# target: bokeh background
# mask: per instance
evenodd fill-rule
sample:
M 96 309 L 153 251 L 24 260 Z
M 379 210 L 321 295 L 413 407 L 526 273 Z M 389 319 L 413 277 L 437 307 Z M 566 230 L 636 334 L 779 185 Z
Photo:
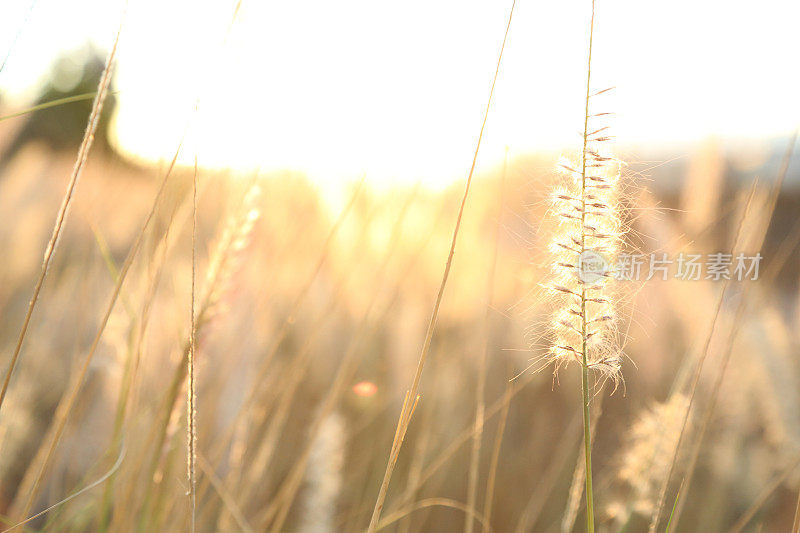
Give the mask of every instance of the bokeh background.
M 177 531 L 187 529 L 185 354 L 190 325 L 193 179 L 197 178 L 199 529 L 203 531 L 354 531 L 366 528 L 383 474 L 404 392 L 410 384 L 439 284 L 509 9 L 495 2 L 291 3 L 221 2 L 213 6 L 145 1 L 111 2 L 37 0 L 0 6 L 0 341 L 0 361 L 8 365 L 88 118 L 105 57 L 121 25 L 118 56 L 102 119 L 0 415 L 0 513 L 13 525 L 41 460 L 56 413 L 84 362 L 128 253 L 142 230 L 143 238 L 35 503 L 38 512 L 102 477 L 105 481 L 29 524 L 35 531 Z M 598 3 L 593 79 L 597 89 L 617 87 L 595 100 L 621 159 L 632 251 L 665 253 L 762 252 L 761 277 L 752 282 L 652 281 L 627 284 L 618 304 L 624 320 L 624 386 L 597 388 L 594 463 L 599 527 L 606 531 L 644 531 L 672 455 L 695 366 L 708 351 L 671 491 L 669 505 L 696 447 L 698 457 L 678 531 L 730 531 L 746 516 L 745 530 L 788 531 L 792 525 L 800 482 L 800 370 L 797 357 L 800 161 L 793 151 L 798 114 L 793 25 L 800 5 L 776 1 L 744 6 L 721 2 L 652 4 L 622 1 Z M 579 376 L 574 366 L 557 374 L 525 370 L 547 348 L 541 336 L 551 223 L 546 199 L 556 181 L 558 157 L 580 151 L 589 3 L 569 1 L 546 6 L 523 1 L 517 6 L 416 411 L 390 489 L 384 516 L 396 531 L 459 531 L 467 516 L 451 504 L 466 501 L 478 390 L 486 406 L 480 452 L 477 508 L 497 531 L 566 531 L 583 528 L 580 495 L 571 490 L 581 442 Z M 70 103 L 31 111 L 37 104 L 89 94 Z M 727 285 L 717 321 L 714 308 Z

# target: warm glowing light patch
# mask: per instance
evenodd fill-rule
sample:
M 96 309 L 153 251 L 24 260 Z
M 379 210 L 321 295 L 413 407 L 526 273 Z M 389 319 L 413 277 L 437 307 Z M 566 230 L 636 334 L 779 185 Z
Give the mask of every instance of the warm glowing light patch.
M 352 390 L 354 394 L 360 397 L 371 397 L 375 395 L 378 389 L 377 385 L 375 383 L 368 381 L 361 381 L 353 386 Z

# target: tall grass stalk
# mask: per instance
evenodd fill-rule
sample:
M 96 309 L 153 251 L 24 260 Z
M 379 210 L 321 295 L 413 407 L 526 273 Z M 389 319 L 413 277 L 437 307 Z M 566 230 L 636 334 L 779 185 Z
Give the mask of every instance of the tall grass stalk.
M 422 374 L 436 324 L 440 306 L 451 268 L 459 231 L 475 167 L 497 80 L 504 50 L 513 16 L 516 0 L 513 0 L 498 58 L 495 71 L 471 165 L 466 182 L 454 229 L 448 257 L 431 316 L 414 376 L 400 415 L 392 447 L 368 528 L 368 533 L 373 533 L 376 529 L 383 507 L 391 478 L 413 410 L 417 403 L 419 386 Z
M 419 436 L 413 443 L 406 484 L 403 492 L 400 497 L 400 508 L 410 505 L 417 499 L 418 495 L 416 484 L 420 478 L 424 465 L 424 461 L 432 445 L 436 414 L 433 409 L 428 409 L 421 412 L 417 420 Z M 431 393 L 429 397 L 430 405 L 436 405 L 441 395 L 441 386 L 444 373 L 439 369 L 442 365 L 441 360 L 432 359 L 433 364 Z M 398 533 L 410 533 L 413 521 L 411 516 L 406 516 L 401 521 L 397 529 Z M 368 506 L 372 503 L 368 499 L 365 513 L 369 512 Z M 422 516 L 419 521 L 425 520 Z M 357 529 L 355 524 L 352 529 Z M 369 498 L 368 493 L 364 496 Z M 415 530 L 419 529 L 418 525 Z
M 754 502 L 737 521 L 730 529 L 730 533 L 741 533 L 745 527 L 769 498 L 797 468 L 800 464 L 800 456 L 795 459 L 788 468 L 774 476 L 772 480 L 763 488 Z M 792 532 L 796 533 L 796 524 Z
M 582 489 L 581 485 L 585 484 L 586 471 L 584 454 L 580 453 L 573 475 L 572 483 L 566 508 L 561 523 L 561 532 L 571 532 L 579 511 Z M 597 399 L 592 406 L 590 435 L 593 440 L 596 432 L 598 421 L 602 413 L 602 389 Z
M 564 184 L 553 191 L 552 200 L 559 223 L 559 229 L 550 246 L 553 257 L 554 281 L 546 286 L 554 292 L 559 303 L 552 324 L 554 342 L 544 359 L 554 363 L 556 373 L 562 365 L 578 362 L 581 368 L 581 385 L 583 432 L 583 449 L 587 532 L 594 533 L 594 508 L 592 480 L 592 426 L 590 370 L 616 382 L 620 380 L 621 359 L 617 335 L 614 303 L 605 286 L 613 274 L 606 268 L 599 270 L 584 270 L 591 260 L 612 263 L 624 235 L 617 197 L 619 174 L 618 162 L 606 151 L 601 151 L 601 144 L 610 139 L 604 132 L 608 126 L 590 131 L 590 117 L 599 116 L 590 114 L 590 103 L 593 97 L 610 89 L 592 92 L 592 62 L 595 10 L 596 1 L 592 0 L 589 28 L 581 160 L 578 166 L 568 162 L 560 163 L 567 176 Z
M 469 469 L 467 506 L 475 509 L 479 476 L 479 464 L 483 433 L 483 416 L 485 409 L 485 394 L 488 359 L 490 349 L 492 302 L 493 297 L 500 231 L 504 197 L 504 189 L 507 169 L 508 149 L 506 148 L 505 157 L 499 186 L 496 224 L 486 292 L 486 305 L 484 321 L 484 346 L 478 364 L 478 384 L 476 388 L 475 427 Z M 465 524 L 465 533 L 472 533 L 474 529 L 474 520 L 468 517 Z
M 503 405 L 498 423 L 493 447 L 487 477 L 484 500 L 483 513 L 487 523 L 491 525 L 491 521 L 494 499 L 494 492 L 496 481 L 502 443 L 508 418 L 510 402 L 508 402 Z M 508 381 L 506 388 L 506 394 L 511 386 L 511 380 Z
M 574 436 L 580 427 L 583 413 L 577 413 L 566 426 L 558 440 L 557 452 L 550 457 L 547 468 L 538 481 L 515 526 L 514 533 L 523 533 L 533 530 L 551 492 L 575 454 L 578 443 L 574 443 Z M 570 490 L 568 504 L 565 516 L 575 508 L 575 515 L 580 505 L 583 494 L 583 477 L 577 478 L 578 465 L 575 467 L 576 475 Z M 582 454 L 578 454 L 579 466 L 582 465 Z M 576 485 L 578 491 L 577 496 L 573 496 Z
M 594 512 L 592 482 L 591 443 L 590 401 L 587 335 L 586 304 L 586 287 L 581 288 L 581 304 L 582 372 L 581 376 L 582 392 L 585 472 L 587 532 L 594 533 Z M 595 1 L 592 0 L 592 11 L 590 25 L 587 70 L 587 83 L 585 105 L 584 127 L 582 159 L 582 184 L 581 197 L 582 201 L 581 220 L 581 248 L 582 252 L 586 250 L 586 240 L 584 228 L 586 221 L 586 172 L 588 132 L 592 50 L 595 7 Z
M 134 390 L 146 334 L 152 309 L 162 276 L 169 247 L 169 236 L 176 210 L 174 208 L 160 243 L 160 251 L 153 251 L 153 258 L 158 257 L 158 261 L 151 261 L 149 266 L 154 269 L 146 296 L 143 301 L 142 307 L 138 315 L 133 311 L 129 311 L 132 323 L 127 349 L 128 353 L 126 359 L 117 398 L 117 404 L 111 439 L 112 443 L 121 442 L 129 413 L 129 405 L 134 404 Z M 111 476 L 105 484 L 104 490 L 98 514 L 98 531 L 103 532 L 107 531 L 110 525 L 116 476 Z M 119 276 L 112 259 L 109 255 L 107 262 L 115 283 Z
M 685 435 L 694 400 L 702 372 L 725 298 L 730 285 L 730 279 L 724 281 L 717 300 L 708 332 L 694 374 L 688 398 L 688 403 L 683 418 L 679 435 L 666 476 L 664 477 L 652 515 L 649 527 L 649 533 L 655 533 L 664 509 L 669 482 L 675 469 L 682 442 Z M 731 251 L 735 250 L 740 239 L 745 221 L 748 213 L 756 190 L 757 179 L 753 184 L 746 202 L 744 211 L 737 226 Z M 681 490 L 680 494 L 685 494 L 685 490 Z
M 260 420 L 254 420 L 255 427 L 247 440 L 246 450 L 252 450 L 252 459 L 247 470 L 249 474 L 240 485 L 238 493 L 245 504 L 252 496 L 260 496 L 258 486 L 263 481 L 262 474 L 267 471 L 276 449 L 292 406 L 296 398 L 295 393 L 307 371 L 312 366 L 313 344 L 322 329 L 322 321 L 331 315 L 341 301 L 340 295 L 346 290 L 346 274 L 337 283 L 336 293 L 327 310 L 321 314 L 321 319 L 307 336 L 302 346 L 297 352 L 281 380 L 282 389 L 276 396 L 277 405 L 270 418 L 265 411 Z M 401 241 L 401 231 L 409 209 L 417 197 L 417 187 L 408 196 L 393 223 L 389 239 L 389 246 L 376 270 L 375 287 L 384 286 L 388 267 Z M 346 351 L 345 363 L 355 356 L 364 336 L 373 330 L 375 324 L 383 323 L 396 297 L 400 292 L 403 285 L 399 284 L 394 287 L 394 295 L 378 317 L 372 316 L 371 311 L 378 299 L 379 291 L 375 291 L 362 318 L 356 335 Z M 309 431 L 307 443 L 294 467 L 292 479 L 303 479 L 307 465 L 307 460 L 312 452 L 312 443 L 325 420 L 318 414 Z M 323 405 L 334 406 L 342 390 L 330 389 Z M 285 492 L 283 508 L 288 509 L 294 499 L 293 489 Z M 228 478 L 229 483 L 240 481 L 235 470 Z M 219 521 L 225 519 L 221 514 Z M 219 527 L 224 523 L 218 521 Z
M 357 329 L 349 343 L 332 383 L 308 431 L 311 440 L 317 433 L 322 423 L 331 412 L 339 400 L 345 385 L 351 378 L 357 367 L 357 356 L 360 352 L 362 345 L 377 324 L 382 323 L 401 287 L 399 283 L 388 305 L 377 317 L 374 312 L 378 299 L 373 295 L 359 321 Z M 284 523 L 304 476 L 311 453 L 311 443 L 309 440 L 272 503 L 264 513 L 264 527 L 269 524 L 270 530 L 277 533 L 284 530 Z M 392 229 L 391 245 L 378 269 L 378 285 L 383 284 L 384 276 L 389 259 L 393 253 L 406 212 L 416 194 L 416 189 L 401 211 Z
M 187 462 L 191 519 L 191 531 L 194 532 L 196 528 L 196 477 L 197 437 L 196 418 L 197 414 L 196 403 L 197 398 L 195 373 L 196 339 L 195 305 L 196 281 L 197 201 L 197 177 L 198 173 L 197 156 L 195 156 L 194 165 L 194 171 L 192 179 L 192 223 L 191 246 L 191 286 L 190 309 L 190 347 L 187 362 L 188 367 L 187 418 L 188 427 L 187 434 L 188 443 Z
M 204 286 L 203 295 L 196 306 L 194 323 L 195 337 L 202 332 L 218 313 L 221 301 L 228 292 L 228 282 L 237 269 L 243 250 L 247 247 L 253 227 L 261 212 L 255 205 L 260 189 L 254 182 L 248 189 L 240 205 L 225 225 L 210 258 Z M 148 448 L 152 455 L 142 471 L 145 480 L 149 484 L 157 471 L 168 436 L 169 425 L 175 411 L 188 374 L 187 360 L 191 349 L 191 342 L 188 338 L 181 350 L 182 356 L 175 369 L 166 393 L 158 409 L 160 419 L 153 426 L 147 440 L 149 444 Z M 151 505 L 159 500 L 155 496 L 156 488 L 147 491 L 139 513 L 140 529 L 146 530 L 145 522 L 151 511 Z
M 4 401 L 12 375 L 18 362 L 19 357 L 30 322 L 60 237 L 77 184 L 87 160 L 99 122 L 110 82 L 118 44 L 123 22 L 125 17 L 124 11 L 116 34 L 115 39 L 106 59 L 105 66 L 98 85 L 98 89 L 73 169 L 69 178 L 67 188 L 57 215 L 51 236 L 46 248 L 39 275 L 33 291 L 13 353 L 0 390 L 0 412 Z
M 767 224 L 763 226 L 762 234 L 756 237 L 759 250 L 765 241 L 768 225 L 774 213 L 778 198 L 790 164 L 798 136 L 798 129 L 795 129 L 787 145 L 782 162 L 768 199 L 764 215 Z M 693 479 L 695 466 L 698 460 L 704 434 L 713 409 L 709 409 L 707 412 L 689 461 L 689 466 L 680 486 L 679 494 L 687 495 Z M 671 524 L 673 528 L 677 526 L 687 499 L 676 497 L 676 503 L 674 515 Z M 743 305 L 745 293 L 742 298 L 737 309 L 737 317 L 733 322 L 737 324 L 741 319 L 740 315 L 744 312 Z M 731 351 L 734 340 L 739 328 L 735 326 L 730 333 L 729 344 Z M 787 259 L 778 254 L 771 266 L 776 267 Z M 724 356 L 726 361 L 729 356 L 727 349 Z
M 80 369 L 70 392 L 62 399 L 57 408 L 53 425 L 51 429 L 49 443 L 39 449 L 31 467 L 36 469 L 32 477 L 25 476 L 30 482 L 24 482 L 20 489 L 20 496 L 25 498 L 18 514 L 23 518 L 27 517 L 39 492 L 40 486 L 49 466 L 60 438 L 65 428 L 69 415 L 77 400 L 92 359 L 98 347 L 104 331 L 115 305 L 129 270 L 140 249 L 145 234 L 156 212 L 180 150 L 180 147 L 175 155 L 154 199 L 151 209 L 142 225 L 121 269 L 116 283 L 97 332 L 94 338 L 83 364 Z
M 431 479 L 458 451 L 462 446 L 471 441 L 475 428 L 474 424 L 470 423 L 456 438 L 452 439 L 448 446 L 435 457 L 422 472 L 414 483 L 410 483 L 407 490 L 417 491 Z M 492 403 L 485 411 L 483 422 L 484 426 L 487 421 L 502 411 L 506 410 L 515 396 L 534 380 L 536 373 L 527 373 L 514 380 L 502 396 Z M 396 507 L 391 510 L 396 511 Z
M 250 415 L 255 419 L 265 419 L 272 409 L 275 402 L 286 395 L 285 390 L 293 388 L 300 380 L 302 373 L 290 373 L 289 378 L 279 381 L 280 390 L 271 390 L 263 384 L 268 383 L 269 371 L 274 370 L 272 362 L 286 336 L 297 312 L 305 301 L 309 291 L 327 259 L 336 234 L 355 204 L 363 188 L 364 182 L 363 177 L 352 194 L 348 203 L 339 214 L 328 233 L 315 266 L 297 294 L 282 322 L 274 334 L 266 354 L 257 371 L 257 376 L 222 436 L 216 436 L 214 444 L 209 454 L 209 460 L 216 464 L 222 461 L 222 456 L 230 449 L 238 449 L 249 450 L 253 448 L 266 449 L 264 454 L 268 458 L 271 454 L 270 438 L 268 433 L 266 439 L 257 439 L 265 434 L 262 428 L 245 416 L 251 413 L 248 408 L 257 406 L 257 413 Z M 344 278 L 336 282 L 335 296 L 307 335 L 303 345 L 291 366 L 304 369 L 306 356 L 310 354 L 312 342 L 321 331 L 322 322 L 334 311 L 344 292 Z M 229 473 L 224 481 L 227 490 L 232 491 L 245 466 L 242 461 L 232 461 Z M 201 500 L 209 487 L 210 478 L 203 477 L 198 482 L 198 495 Z M 237 432 L 241 432 L 244 427 L 248 428 L 242 443 L 235 442 Z M 257 395 L 265 388 L 273 394 L 268 399 Z M 213 510 L 211 505 L 206 505 L 202 514 L 211 514 Z M 278 421 L 271 425 L 279 427 L 283 425 Z M 259 456 L 253 460 L 261 460 Z
M 618 162 L 602 145 L 611 138 L 604 133 L 608 126 L 590 129 L 590 118 L 608 114 L 590 114 L 590 103 L 593 97 L 611 90 L 606 89 L 592 93 L 591 82 L 595 4 L 592 0 L 589 30 L 581 159 L 579 165 L 563 161 L 560 166 L 566 173 L 564 183 L 553 191 L 552 200 L 559 226 L 550 248 L 553 255 L 553 282 L 544 286 L 551 290 L 557 303 L 551 327 L 553 342 L 549 352 L 532 364 L 545 361 L 541 368 L 552 363 L 557 373 L 560 367 L 576 362 L 580 365 L 583 429 L 583 446 L 587 532 L 594 532 L 594 508 L 592 484 L 592 428 L 590 372 L 595 373 L 604 381 L 611 378 L 617 385 L 621 379 L 621 354 L 614 299 L 607 288 L 611 278 L 618 275 L 605 266 L 613 263 L 625 235 L 618 190 L 620 175 Z

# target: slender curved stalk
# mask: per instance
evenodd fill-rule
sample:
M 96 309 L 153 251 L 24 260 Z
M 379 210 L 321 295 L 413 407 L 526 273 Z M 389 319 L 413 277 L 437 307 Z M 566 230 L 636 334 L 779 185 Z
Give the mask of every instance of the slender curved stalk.
M 192 185 L 192 194 L 191 279 L 190 318 L 190 346 L 187 359 L 187 369 L 189 385 L 187 393 L 188 450 L 187 463 L 191 520 L 191 532 L 196 531 L 196 486 L 197 428 L 196 415 L 197 411 L 196 404 L 197 397 L 196 390 L 195 359 L 197 346 L 196 341 L 195 299 L 196 289 L 196 270 L 197 208 L 197 179 L 198 169 L 197 156 L 195 155 Z
M 468 479 L 468 493 L 467 506 L 474 509 L 476 505 L 479 474 L 480 451 L 482 444 L 485 401 L 486 378 L 490 345 L 492 301 L 494 292 L 495 274 L 497 265 L 498 247 L 504 198 L 504 190 L 507 167 L 508 149 L 507 147 L 499 187 L 497 211 L 497 216 L 490 268 L 487 278 L 486 301 L 483 336 L 484 344 L 479 361 L 478 380 L 476 391 L 475 427 L 472 446 Z M 471 517 L 467 517 L 465 524 L 465 533 L 473 533 L 475 522 Z
M 740 533 L 766 502 L 769 498 L 781 485 L 797 468 L 800 464 L 800 457 L 797 457 L 787 469 L 773 477 L 767 486 L 763 488 L 756 500 L 730 529 L 730 533 Z M 791 532 L 796 533 L 797 529 L 797 520 L 795 520 L 795 525 Z
M 726 280 L 718 296 L 709 330 L 695 370 L 689 393 L 689 402 L 684 413 L 679 436 L 665 477 L 661 485 L 657 502 L 652 515 L 648 533 L 655 533 L 665 506 L 666 498 L 670 480 L 676 467 L 679 453 L 684 439 L 705 361 L 707 357 L 726 295 L 731 284 L 730 280 Z M 758 180 L 756 178 L 752 185 L 741 217 L 738 223 L 733 243 L 730 249 L 731 254 L 737 249 L 745 222 L 748 216 L 755 193 Z M 688 494 L 688 484 L 695 466 L 691 463 L 690 468 L 679 489 L 679 494 Z M 673 526 L 676 527 L 681 511 L 681 505 L 677 506 Z M 702 428 L 699 441 L 702 442 Z M 732 342 L 730 338 L 729 343 L 732 347 Z M 741 302 L 739 309 L 743 309 Z M 736 330 L 732 336 L 736 336 Z
M 501 448 L 510 406 L 510 402 L 506 402 L 503 406 L 498 424 L 486 483 L 483 512 L 487 523 L 491 525 L 491 520 L 494 498 L 494 492 Z M 510 381 L 506 388 L 506 394 L 510 387 Z
M 79 94 L 44 102 L 7 115 L 0 116 L 0 122 L 38 111 L 75 102 L 88 100 L 96 97 L 98 91 Z M 119 91 L 107 91 L 105 95 L 112 94 L 119 94 Z
M 0 411 L 7 392 L 12 375 L 16 367 L 24 341 L 36 304 L 59 240 L 77 184 L 88 157 L 99 122 L 104 102 L 108 92 L 114 62 L 125 13 L 123 13 L 112 47 L 108 54 L 103 72 L 100 79 L 97 92 L 75 163 L 69 179 L 68 185 L 56 218 L 50 240 L 45 250 L 40 273 L 34 288 L 13 353 L 0 390 Z
M 589 370 L 587 358 L 587 349 L 586 288 L 583 284 L 581 293 L 582 380 L 583 426 L 584 438 L 587 532 L 594 533 L 594 516 L 592 482 L 590 405 L 591 395 L 589 387 Z M 592 9 L 590 25 L 586 91 L 582 157 L 581 224 L 581 252 L 586 252 L 586 238 L 584 229 L 586 216 L 586 176 L 587 146 L 589 134 L 588 130 L 592 51 L 595 2 L 592 0 Z
M 795 129 L 786 148 L 783 160 L 775 182 L 770 193 L 765 214 L 767 225 L 764 232 L 772 219 L 776 204 L 791 161 L 799 130 Z M 693 449 L 686 473 L 680 484 L 679 495 L 687 495 L 691 486 L 695 468 L 700 452 L 700 442 Z M 677 528 L 686 501 L 685 497 L 676 496 L 675 510 L 672 522 L 673 527 Z M 786 260 L 786 256 L 778 253 L 771 263 L 775 273 Z M 758 236 L 758 246 L 760 249 L 767 234 L 763 233 Z M 787 235 L 794 235 L 796 231 L 790 231 Z M 739 237 L 737 232 L 736 242 Z M 730 335 L 735 335 L 735 330 Z
M 387 493 L 392 474 L 413 410 L 416 404 L 421 376 L 429 350 L 438 315 L 439 310 L 451 267 L 463 214 L 468 196 L 481 142 L 488 116 L 503 54 L 508 35 L 516 1 L 513 0 L 492 83 L 480 131 L 456 221 L 448 257 L 428 327 L 415 374 L 407 396 L 410 401 L 405 401 L 400 415 L 392 448 L 368 529 L 369 533 L 374 533 L 378 524 Z

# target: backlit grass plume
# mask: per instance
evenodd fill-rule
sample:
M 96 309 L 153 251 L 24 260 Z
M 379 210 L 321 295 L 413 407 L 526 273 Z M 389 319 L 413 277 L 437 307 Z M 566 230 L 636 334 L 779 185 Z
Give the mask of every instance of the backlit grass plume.
M 609 138 L 601 135 L 599 129 L 585 134 L 585 148 L 580 162 L 576 164 L 565 159 L 560 162 L 560 168 L 563 172 L 563 183 L 555 188 L 552 197 L 555 217 L 560 221 L 551 245 L 553 279 L 546 285 L 555 298 L 555 309 L 551 326 L 553 341 L 547 356 L 557 369 L 573 361 L 616 382 L 620 379 L 620 352 L 617 331 L 613 283 L 618 273 L 613 269 L 624 233 L 617 198 L 617 184 L 619 177 L 619 164 L 603 145 Z
M 651 514 L 657 502 L 659 489 L 663 482 L 676 448 L 684 413 L 688 405 L 688 398 L 683 394 L 678 393 L 673 395 L 668 401 L 656 404 L 644 411 L 628 431 L 628 436 L 620 454 L 618 470 L 616 475 L 624 490 L 624 498 L 609 503 L 608 512 L 615 523 L 615 527 L 625 528 L 631 518 L 632 513 L 637 513 L 647 516 Z
M 579 362 L 582 372 L 582 388 L 587 532 L 594 533 L 594 511 L 592 487 L 590 403 L 590 373 L 597 374 L 603 379 L 612 378 L 617 384 L 621 378 L 620 350 L 615 322 L 614 301 L 609 286 L 615 275 L 613 265 L 624 234 L 618 199 L 619 164 L 608 150 L 608 126 L 597 122 L 609 113 L 593 113 L 591 106 L 592 98 L 610 89 L 591 93 L 592 46 L 594 22 L 594 4 L 593 0 L 589 37 L 583 140 L 580 160 L 577 164 L 564 160 L 559 165 L 564 174 L 562 182 L 552 193 L 553 212 L 558 221 L 558 229 L 550 247 L 553 257 L 554 278 L 546 287 L 554 293 L 556 306 L 551 329 L 553 341 L 546 358 L 557 369 L 573 361 Z

